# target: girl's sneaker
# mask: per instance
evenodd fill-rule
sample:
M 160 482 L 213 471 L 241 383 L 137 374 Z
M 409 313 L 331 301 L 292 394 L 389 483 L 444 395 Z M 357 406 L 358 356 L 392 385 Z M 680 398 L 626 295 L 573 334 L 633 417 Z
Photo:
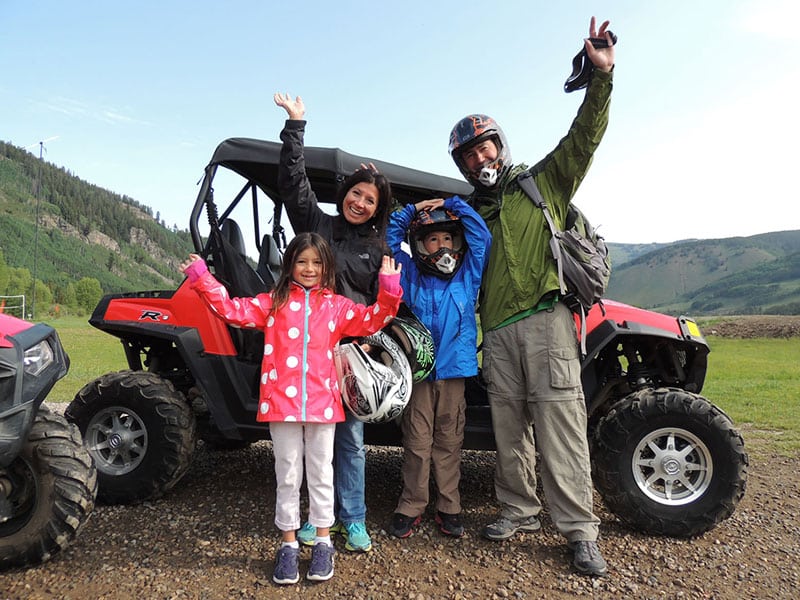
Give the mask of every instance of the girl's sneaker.
M 280 585 L 289 585 L 296 584 L 299 580 L 299 548 L 295 548 L 288 546 L 282 546 L 277 553 L 273 575 L 273 581 Z
M 310 566 L 306 578 L 312 581 L 327 581 L 333 576 L 334 570 L 334 560 L 335 550 L 333 545 L 322 542 L 318 542 L 313 546 Z

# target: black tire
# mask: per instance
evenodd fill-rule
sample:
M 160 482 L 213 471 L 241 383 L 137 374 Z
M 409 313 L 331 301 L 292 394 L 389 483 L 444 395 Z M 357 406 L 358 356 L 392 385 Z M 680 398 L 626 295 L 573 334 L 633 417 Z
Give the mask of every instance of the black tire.
M 678 537 L 691 537 L 709 530 L 731 515 L 745 493 L 748 459 L 742 438 L 727 415 L 704 398 L 681 389 L 663 388 L 636 392 L 615 405 L 599 423 L 594 436 L 592 453 L 595 484 L 609 509 L 624 523 L 640 532 Z
M 158 498 L 175 485 L 188 470 L 196 441 L 196 426 L 193 413 L 185 398 L 172 384 L 154 373 L 142 371 L 123 371 L 107 374 L 83 387 L 65 411 L 66 418 L 77 425 L 83 434 L 84 442 L 97 467 L 99 480 L 98 498 L 106 504 L 132 504 Z
M 91 457 L 83 445 L 78 428 L 70 424 L 61 416 L 42 406 L 36 416 L 28 438 L 20 453 L 7 469 L 0 471 L 0 483 L 6 490 L 13 509 L 13 516 L 0 524 L 0 568 L 29 566 L 43 562 L 68 546 L 87 522 L 94 507 L 98 484 L 96 470 Z

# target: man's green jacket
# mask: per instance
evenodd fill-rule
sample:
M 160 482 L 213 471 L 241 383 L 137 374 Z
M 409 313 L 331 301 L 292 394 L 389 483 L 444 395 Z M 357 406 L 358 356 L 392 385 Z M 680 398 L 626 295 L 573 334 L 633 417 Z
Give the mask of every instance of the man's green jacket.
M 494 190 L 477 190 L 469 200 L 487 223 L 493 238 L 486 271 L 483 279 L 479 310 L 482 328 L 487 331 L 505 324 L 514 316 L 534 308 L 550 292 L 559 290 L 557 270 L 549 245 L 551 234 L 542 211 L 536 207 L 516 182 L 517 175 L 529 167 L 523 164 L 508 170 Z M 552 152 L 530 169 L 557 226 L 562 228 L 569 203 L 589 168 L 594 153 L 607 127 L 613 73 L 594 71 L 583 102 L 567 134 Z

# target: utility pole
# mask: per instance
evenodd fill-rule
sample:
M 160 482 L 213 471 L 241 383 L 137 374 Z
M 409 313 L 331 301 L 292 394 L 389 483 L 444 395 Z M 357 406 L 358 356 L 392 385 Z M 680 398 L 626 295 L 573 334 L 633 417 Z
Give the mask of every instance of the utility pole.
M 38 247 L 39 211 L 42 182 L 42 168 L 44 141 L 39 142 L 40 151 L 37 181 L 37 188 L 35 210 L 34 245 L 33 268 L 33 283 L 31 309 L 31 316 L 30 320 L 35 320 L 36 300 L 37 263 Z

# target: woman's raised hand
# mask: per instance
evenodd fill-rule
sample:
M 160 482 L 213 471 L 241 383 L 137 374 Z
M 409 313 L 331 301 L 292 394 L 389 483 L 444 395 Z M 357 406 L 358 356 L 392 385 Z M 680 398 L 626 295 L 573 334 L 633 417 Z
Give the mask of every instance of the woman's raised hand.
M 305 107 L 302 99 L 299 95 L 293 100 L 289 94 L 274 93 L 274 100 L 277 105 L 285 109 L 290 120 L 298 120 L 303 119 L 305 112 Z

